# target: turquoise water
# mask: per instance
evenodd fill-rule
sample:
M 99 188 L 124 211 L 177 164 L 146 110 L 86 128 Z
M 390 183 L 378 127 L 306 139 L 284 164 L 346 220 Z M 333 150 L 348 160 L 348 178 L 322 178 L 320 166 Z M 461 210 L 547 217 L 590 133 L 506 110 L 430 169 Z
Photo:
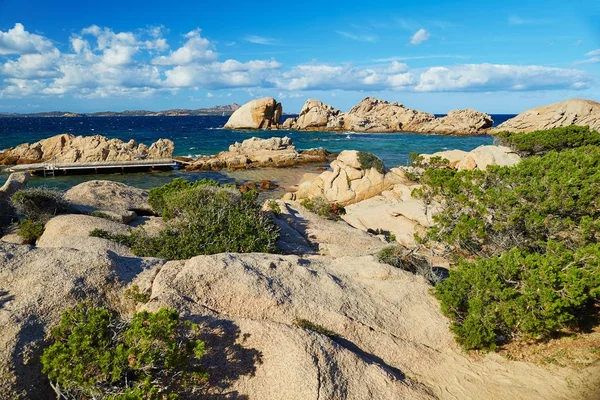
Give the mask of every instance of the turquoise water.
M 61 133 L 72 133 L 78 135 L 91 135 L 98 134 L 127 141 L 133 139 L 139 143 L 149 144 L 160 138 L 169 138 L 175 142 L 175 155 L 196 157 L 203 155 L 212 155 L 227 149 L 230 144 L 255 136 L 265 138 L 276 136 L 289 136 L 299 150 L 321 147 L 335 153 L 349 149 L 372 152 L 381 158 L 388 167 L 406 165 L 410 152 L 429 153 L 451 149 L 471 150 L 481 145 L 492 144 L 491 136 L 473 136 L 465 137 L 403 133 L 375 134 L 287 131 L 234 131 L 221 129 L 229 117 L 213 116 L 199 117 L 98 117 L 64 118 L 0 118 L 0 150 L 26 142 L 31 143 Z M 225 182 L 248 180 L 268 179 L 289 184 L 306 172 L 314 171 L 316 166 L 309 166 L 286 171 L 272 169 L 255 171 L 251 173 L 233 172 L 193 172 L 171 171 L 144 173 L 60 176 L 53 178 L 35 178 L 31 184 L 54 186 L 65 189 L 88 179 L 110 179 L 145 188 L 161 185 L 178 176 L 193 180 L 205 177 Z

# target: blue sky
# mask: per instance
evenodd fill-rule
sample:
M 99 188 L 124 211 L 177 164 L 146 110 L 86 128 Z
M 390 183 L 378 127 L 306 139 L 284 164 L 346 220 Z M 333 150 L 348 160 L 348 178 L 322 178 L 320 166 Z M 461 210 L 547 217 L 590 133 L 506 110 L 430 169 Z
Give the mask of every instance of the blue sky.
M 101 110 L 194 108 L 248 101 L 255 97 L 273 96 L 283 103 L 284 111 L 297 113 L 307 98 L 317 98 L 345 111 L 369 95 L 431 112 L 443 113 L 453 109 L 469 107 L 492 113 L 517 113 L 527 108 L 575 97 L 600 100 L 600 2 L 596 0 L 483 2 L 479 1 L 329 1 L 325 3 L 227 1 L 221 6 L 193 1 L 76 1 L 0 0 L 0 112 L 21 112 L 63 110 L 83 112 Z

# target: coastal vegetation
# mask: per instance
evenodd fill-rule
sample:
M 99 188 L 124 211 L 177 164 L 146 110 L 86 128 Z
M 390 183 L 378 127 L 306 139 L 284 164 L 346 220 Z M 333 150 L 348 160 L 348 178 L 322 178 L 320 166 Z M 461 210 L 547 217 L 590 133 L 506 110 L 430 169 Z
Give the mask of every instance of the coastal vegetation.
M 132 231 L 127 234 L 114 234 L 101 230 L 94 230 L 89 235 L 109 239 L 130 247 L 136 255 L 144 257 L 156 257 L 169 260 L 186 259 L 199 255 L 227 252 L 274 252 L 276 248 L 275 243 L 279 235 L 277 227 L 269 216 L 262 211 L 256 191 L 241 192 L 233 186 L 221 185 L 216 182 L 204 179 L 196 182 L 190 182 L 180 177 L 167 184 L 150 190 L 148 200 L 154 211 L 166 221 L 166 227 L 155 236 L 151 236 L 142 231 Z
M 60 322 L 51 332 L 51 343 L 41 355 L 42 371 L 49 379 L 54 390 L 59 398 L 80 399 L 100 398 L 117 400 L 178 399 L 180 395 L 190 396 L 197 395 L 206 384 L 208 375 L 200 368 L 200 362 L 206 351 L 204 342 L 199 339 L 200 329 L 197 324 L 181 320 L 177 311 L 163 308 L 154 313 L 145 311 L 137 313 L 129 320 L 123 318 L 116 313 L 103 307 L 97 308 L 85 303 L 80 303 L 75 307 L 64 312 Z
M 345 209 L 340 203 L 334 202 L 329 202 L 321 197 L 311 198 L 303 199 L 300 204 L 305 208 L 310 211 L 320 216 L 322 216 L 332 220 L 338 220 L 340 216 L 346 213 Z
M 433 216 L 435 224 L 420 241 L 430 247 L 442 244 L 447 256 L 456 262 L 457 268 L 450 271 L 449 278 L 435 287 L 434 291 L 441 304 L 442 310 L 452 321 L 452 328 L 459 342 L 467 349 L 492 349 L 511 340 L 549 338 L 565 332 L 576 331 L 584 326 L 597 323 L 600 286 L 600 146 L 593 146 L 586 127 L 539 131 L 519 137 L 503 134 L 516 149 L 543 155 L 530 156 L 513 167 L 490 166 L 486 171 L 459 171 L 447 168 L 430 168 L 419 178 L 423 186 L 413 192 L 413 196 L 424 199 L 426 204 L 436 201 L 442 209 Z M 564 136 L 556 139 L 557 133 Z
M 43 233 L 44 229 L 44 225 L 38 222 L 33 221 L 29 219 L 24 219 L 19 222 L 19 228 L 18 235 L 23 239 L 25 243 L 30 244 L 34 244 L 37 240 Z
M 359 151 L 358 154 L 358 160 L 360 164 L 361 169 L 366 171 L 374 167 L 379 173 L 384 174 L 385 172 L 385 167 L 383 162 L 380 158 L 369 152 Z
M 47 187 L 37 187 L 35 188 L 29 188 L 20 190 L 13 195 L 11 199 L 11 203 L 17 213 L 34 222 L 45 224 L 49 219 L 58 214 L 66 212 L 70 210 L 69 203 L 63 197 L 63 192 Z
M 505 131 L 497 133 L 494 136 L 500 144 L 508 146 L 512 148 L 523 156 L 539 155 L 554 150 L 558 151 L 590 145 L 600 146 L 600 135 L 586 126 L 567 126 L 544 130 L 539 130 L 527 133 L 518 133 Z

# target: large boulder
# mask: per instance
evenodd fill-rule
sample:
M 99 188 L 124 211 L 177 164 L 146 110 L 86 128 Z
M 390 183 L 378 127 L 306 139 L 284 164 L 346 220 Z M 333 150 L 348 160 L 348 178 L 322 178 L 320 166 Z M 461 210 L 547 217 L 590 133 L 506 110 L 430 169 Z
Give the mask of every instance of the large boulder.
M 230 117 L 224 127 L 226 129 L 266 129 L 278 126 L 282 113 L 282 105 L 273 98 L 270 97 L 253 100 L 245 104 L 234 112 Z
M 446 116 L 434 119 L 415 128 L 415 132 L 459 135 L 473 135 L 485 133 L 487 129 L 493 127 L 493 120 L 488 114 L 477 111 L 473 109 L 466 109 L 462 110 L 451 110 Z
M 43 234 L 36 242 L 36 246 L 41 247 L 48 247 L 67 248 L 85 250 L 105 251 L 109 250 L 121 255 L 128 256 L 132 255 L 130 249 L 111 240 L 97 237 L 91 237 L 89 233 L 96 229 L 102 230 L 114 235 L 125 235 L 129 233 L 130 228 L 126 225 L 102 218 L 84 215 L 68 214 L 56 216 L 46 223 Z
M 293 199 L 298 200 L 309 198 L 321 197 L 330 202 L 337 202 L 345 205 L 355 203 L 374 196 L 398 183 L 406 181 L 406 177 L 401 170 L 394 168 L 388 171 L 380 172 L 374 167 L 364 170 L 359 160 L 359 151 L 345 150 L 340 153 L 337 158 L 330 165 L 332 171 L 325 171 L 313 180 L 302 183 L 293 195 Z
M 384 132 L 415 131 L 421 125 L 434 119 L 434 115 L 405 107 L 397 102 L 392 103 L 371 97 L 367 97 L 343 116 L 344 124 L 344 130 L 348 131 L 363 132 Z
M 170 139 L 160 139 L 149 147 L 143 144 L 137 144 L 133 139 L 126 143 L 119 139 L 109 139 L 101 135 L 89 136 L 75 136 L 71 134 L 60 134 L 31 144 L 25 143 L 0 153 L 0 164 L 9 165 L 35 163 L 50 161 L 62 163 L 81 162 L 116 161 L 129 161 L 150 158 L 172 158 L 174 145 Z
M 572 125 L 583 126 L 588 126 L 593 130 L 600 131 L 600 103 L 591 100 L 577 99 L 572 99 L 531 109 L 523 112 L 499 125 L 494 131 L 528 132 Z
M 70 202 L 72 206 L 82 212 L 90 213 L 97 210 L 101 211 L 105 210 L 119 212 L 132 211 L 143 214 L 152 213 L 152 209 L 148 202 L 148 192 L 145 190 L 126 185 L 122 183 L 106 180 L 94 180 L 84 182 L 73 187 L 65 193 L 64 199 Z
M 423 162 L 427 165 L 432 157 L 440 157 L 449 161 L 449 167 L 460 170 L 486 170 L 488 166 L 492 165 L 503 166 L 513 166 L 519 163 L 521 158 L 515 151 L 508 147 L 504 146 L 486 145 L 482 145 L 469 152 L 458 150 L 445 151 L 432 154 L 423 154 Z
M 330 105 L 325 104 L 321 101 L 312 99 L 308 99 L 304 105 L 298 117 L 294 118 L 288 118 L 281 127 L 285 129 L 306 130 L 336 130 L 343 127 L 343 114 L 339 109 L 335 109 Z
M 326 162 L 328 153 L 323 149 L 314 149 L 298 152 L 293 144 L 291 139 L 287 137 L 274 137 L 266 139 L 252 137 L 241 142 L 237 142 L 231 145 L 228 151 L 222 152 L 213 157 L 201 157 L 185 167 L 188 170 L 217 170 L 225 168 L 232 169 L 240 169 L 260 167 L 284 167 L 307 163 Z

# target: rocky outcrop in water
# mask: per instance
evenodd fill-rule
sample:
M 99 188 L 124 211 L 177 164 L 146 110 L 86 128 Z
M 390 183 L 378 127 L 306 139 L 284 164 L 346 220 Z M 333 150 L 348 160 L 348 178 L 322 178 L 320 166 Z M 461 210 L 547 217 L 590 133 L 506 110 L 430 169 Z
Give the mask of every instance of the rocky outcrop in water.
M 487 114 L 471 109 L 449 111 L 447 116 L 437 118 L 432 114 L 408 108 L 396 102 L 392 103 L 372 97 L 367 97 L 345 114 L 336 109 L 317 100 L 307 100 L 299 116 L 295 118 L 289 118 L 281 125 L 280 129 L 332 131 L 367 132 L 378 133 L 407 132 L 461 135 L 472 135 L 485 133 L 493 124 L 492 118 Z
M 534 131 L 574 125 L 581 126 L 588 126 L 593 130 L 600 131 L 600 103 L 591 100 L 577 99 L 572 99 L 531 109 L 523 112 L 499 125 L 494 131 L 530 132 Z
M 282 129 L 299 130 L 337 130 L 343 128 L 343 113 L 339 110 L 318 100 L 309 99 L 304 105 L 298 117 L 286 119 L 281 127 Z
M 276 127 L 279 123 L 282 113 L 282 105 L 273 98 L 269 97 L 250 101 L 234 111 L 225 125 L 224 129 L 268 129 L 272 127 Z
M 139 144 L 132 140 L 125 142 L 119 139 L 109 139 L 101 135 L 87 136 L 75 136 L 71 134 L 60 134 L 31 144 L 25 143 L 0 153 L 0 165 L 10 165 L 36 163 L 48 161 L 63 163 L 80 162 L 115 161 L 130 161 L 140 159 L 148 159 L 171 158 L 174 150 L 174 143 L 168 139 L 160 139 L 149 147 L 144 144 Z
M 322 163 L 327 161 L 327 151 L 323 149 L 314 149 L 298 152 L 293 144 L 291 139 L 287 137 L 274 137 L 266 139 L 262 139 L 253 137 L 242 142 L 237 142 L 231 145 L 228 151 L 222 152 L 213 157 L 201 157 L 186 166 L 186 170 L 218 170 L 226 168 L 231 169 L 242 169 L 260 167 L 285 167 L 308 163 Z

